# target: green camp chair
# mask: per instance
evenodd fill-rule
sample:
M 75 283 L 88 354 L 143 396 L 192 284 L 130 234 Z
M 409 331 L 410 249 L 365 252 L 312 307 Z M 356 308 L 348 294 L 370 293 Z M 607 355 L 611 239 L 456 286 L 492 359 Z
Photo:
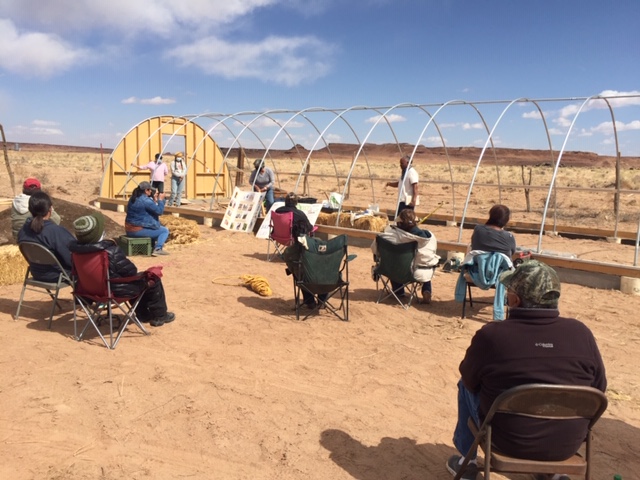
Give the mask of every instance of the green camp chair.
M 317 307 L 309 311 L 301 320 L 305 320 L 310 316 L 325 310 L 333 314 L 341 320 L 349 321 L 349 282 L 348 263 L 357 256 L 348 254 L 347 239 L 346 235 L 341 235 L 327 241 L 312 237 L 306 236 L 307 248 L 300 244 L 289 247 L 285 253 L 285 258 L 288 268 L 288 272 L 293 274 L 296 317 L 300 321 L 303 308 L 307 308 L 303 301 L 303 291 L 314 297 Z
M 372 269 L 373 277 L 376 282 L 376 289 L 379 293 L 377 303 L 392 297 L 405 309 L 409 308 L 412 302 L 417 296 L 417 288 L 422 283 L 414 279 L 412 271 L 412 266 L 417 250 L 417 242 L 395 244 L 379 235 L 376 238 L 377 254 L 375 259 L 376 263 Z M 392 282 L 402 284 L 402 288 L 393 289 Z M 405 290 L 404 296 L 399 295 Z

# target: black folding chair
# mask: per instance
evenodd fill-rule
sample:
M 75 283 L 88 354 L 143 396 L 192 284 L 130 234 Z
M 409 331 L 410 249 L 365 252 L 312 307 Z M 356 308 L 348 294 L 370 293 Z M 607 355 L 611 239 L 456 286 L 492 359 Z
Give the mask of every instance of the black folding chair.
M 47 293 L 51 298 L 53 302 L 49 319 L 48 328 L 51 329 L 52 321 L 56 305 L 61 310 L 58 300 L 60 290 L 71 286 L 73 282 L 69 275 L 62 266 L 55 255 L 43 245 L 33 242 L 21 242 L 19 246 L 20 251 L 28 264 L 27 270 L 25 276 L 19 302 L 15 316 L 15 320 L 19 319 L 20 311 L 23 305 L 25 292 L 27 290 L 43 293 Z M 31 265 L 43 265 L 55 267 L 60 271 L 56 282 L 46 282 L 34 279 L 32 274 Z

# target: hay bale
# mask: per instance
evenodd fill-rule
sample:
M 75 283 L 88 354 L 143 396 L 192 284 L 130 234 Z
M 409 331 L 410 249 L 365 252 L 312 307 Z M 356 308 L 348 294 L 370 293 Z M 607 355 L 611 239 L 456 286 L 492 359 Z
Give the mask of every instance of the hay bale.
M 387 219 L 383 217 L 371 215 L 359 218 L 354 221 L 354 228 L 358 229 L 371 231 L 376 232 L 383 232 L 389 223 Z
M 0 246 L 0 286 L 12 285 L 20 283 L 24 280 L 27 264 L 19 250 L 18 245 L 6 245 L 4 246 Z
M 164 215 L 160 217 L 160 223 L 168 228 L 170 232 L 169 241 L 174 244 L 187 244 L 194 243 L 200 236 L 200 232 L 196 221 L 170 215 Z

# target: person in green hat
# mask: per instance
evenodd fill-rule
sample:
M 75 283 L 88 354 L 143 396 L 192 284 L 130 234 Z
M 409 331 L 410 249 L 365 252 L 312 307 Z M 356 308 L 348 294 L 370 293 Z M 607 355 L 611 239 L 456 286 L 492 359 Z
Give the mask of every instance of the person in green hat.
M 109 277 L 113 279 L 135 276 L 139 273 L 136 265 L 128 259 L 114 239 L 104 239 L 104 226 L 105 222 L 104 215 L 99 211 L 95 211 L 88 215 L 82 216 L 73 222 L 76 238 L 69 246 L 70 252 L 89 253 L 103 250 L 107 252 L 109 263 Z M 153 326 L 158 327 L 171 322 L 175 319 L 175 313 L 168 312 L 165 294 L 161 279 L 157 278 L 153 285 L 147 288 L 146 280 L 142 279 L 136 282 L 126 283 L 111 283 L 111 290 L 114 295 L 126 297 L 135 296 L 144 290 L 142 297 L 136 309 L 136 315 L 141 322 L 148 322 Z
M 548 265 L 537 260 L 528 260 L 515 269 L 500 274 L 500 282 L 507 288 L 508 316 L 505 321 L 486 324 L 476 332 L 459 367 L 461 378 L 458 384 L 458 419 L 453 441 L 460 454 L 451 456 L 445 466 L 455 476 L 461 467 L 462 459 L 470 452 L 474 437 L 467 424 L 470 417 L 479 425 L 494 401 L 501 393 L 519 385 L 535 383 L 589 386 L 605 391 L 607 384 L 604 365 L 595 339 L 588 327 L 576 319 L 561 316 L 558 307 L 561 291 L 561 284 L 557 273 Z M 575 454 L 586 437 L 588 420 L 580 419 L 558 422 L 498 414 L 493 421 L 492 440 L 496 449 L 506 455 L 541 461 L 564 460 Z M 462 479 L 475 479 L 479 470 L 474 459 L 463 472 Z M 542 475 L 541 479 L 566 480 L 566 476 Z

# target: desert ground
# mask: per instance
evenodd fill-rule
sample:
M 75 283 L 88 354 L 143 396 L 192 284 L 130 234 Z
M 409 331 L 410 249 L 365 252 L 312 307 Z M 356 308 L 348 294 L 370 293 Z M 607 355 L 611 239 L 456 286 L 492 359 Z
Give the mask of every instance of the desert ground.
M 170 257 L 131 257 L 140 269 L 161 264 L 168 302 L 177 319 L 144 335 L 130 326 L 115 350 L 108 351 L 94 333 L 81 343 L 73 339 L 73 304 L 68 290 L 63 293 L 63 310 L 55 315 L 51 331 L 46 328 L 50 302 L 44 296 L 27 292 L 28 308 L 14 321 L 21 284 L 0 286 L 0 406 L 0 479 L 295 479 L 434 480 L 451 478 L 444 465 L 454 450 L 451 439 L 456 417 L 457 368 L 474 333 L 492 318 L 490 306 L 477 304 L 469 318 L 460 319 L 461 306 L 453 298 L 457 275 L 438 270 L 434 279 L 434 299 L 431 305 L 415 305 L 406 311 L 390 302 L 376 304 L 376 287 L 370 275 L 372 256 L 366 245 L 348 247 L 357 257 L 350 265 L 350 322 L 342 322 L 324 312 L 305 321 L 295 321 L 292 284 L 281 261 L 266 262 L 267 242 L 248 234 L 199 225 L 201 237 L 191 245 L 167 245 Z M 637 368 L 640 357 L 639 296 L 563 284 L 560 313 L 580 319 L 595 333 L 607 370 L 609 407 L 595 429 L 593 480 L 607 480 L 620 473 L 625 480 L 639 478 L 640 461 L 634 447 L 640 443 L 640 379 Z M 99 153 L 65 150 L 9 152 L 18 186 L 26 176 L 37 176 L 58 203 L 68 202 L 87 209 L 100 192 L 101 160 Z M 546 248 L 602 261 L 629 263 L 634 248 L 598 240 L 570 240 L 549 236 L 544 239 Z M 610 182 L 608 166 L 591 165 L 567 183 Z M 242 274 L 264 275 L 274 293 L 266 298 L 239 284 Z M 394 192 L 382 188 L 383 178 L 397 175 L 396 155 L 374 176 L 382 204 L 393 199 Z M 479 216 L 498 198 L 480 188 L 473 202 Z M 440 239 L 457 240 L 457 228 L 438 226 L 431 228 Z M 535 246 L 536 235 L 517 235 L 519 245 Z M 123 225 L 124 213 L 103 210 L 115 224 Z M 0 183 L 6 198 L 12 195 L 3 168 Z M 589 200 L 577 197 L 564 203 L 590 206 Z M 526 480 L 529 476 L 494 476 L 498 479 Z M 7 203 L 0 207 L 0 218 L 7 219 Z M 491 300 L 491 293 L 477 293 L 478 300 Z M 516 207 L 513 219 L 527 215 Z M 424 204 L 425 214 L 434 207 Z

